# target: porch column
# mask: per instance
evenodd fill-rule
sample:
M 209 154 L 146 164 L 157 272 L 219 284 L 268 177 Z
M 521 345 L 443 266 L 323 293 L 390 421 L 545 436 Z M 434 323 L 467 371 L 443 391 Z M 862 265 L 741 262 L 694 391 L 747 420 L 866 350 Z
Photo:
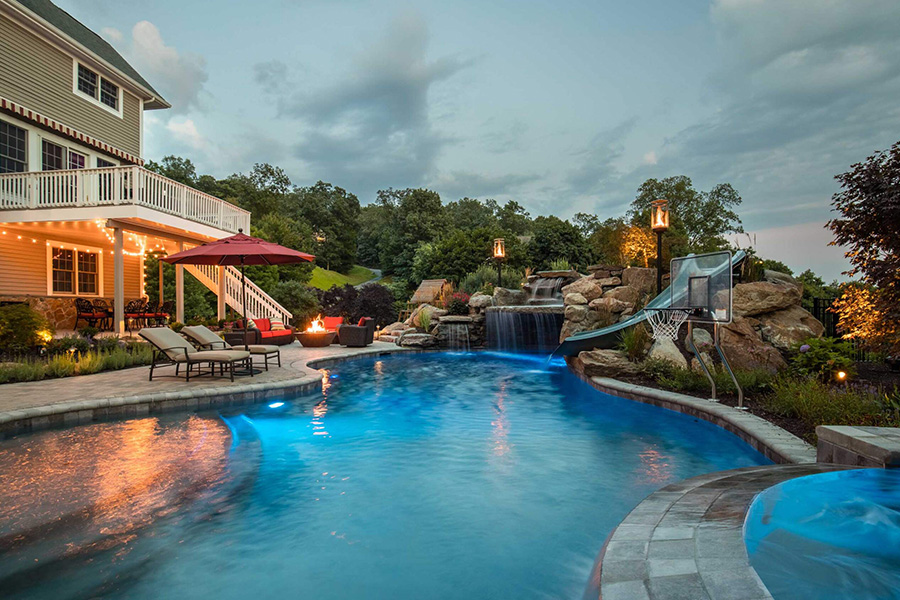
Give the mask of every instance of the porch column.
M 185 323 L 184 306 L 184 267 L 181 265 L 175 265 L 175 278 L 176 288 L 175 292 L 176 308 L 176 320 L 181 323 Z M 177 244 L 178 251 L 180 252 L 184 250 L 184 242 L 180 240 Z
M 217 298 L 217 319 L 222 320 L 226 319 L 226 308 L 225 295 L 226 291 L 225 280 L 225 266 L 219 266 L 218 269 L 217 279 L 218 283 Z
M 164 300 L 164 261 L 161 260 L 163 255 L 161 254 L 157 254 L 158 266 L 158 302 L 161 306 Z
M 114 308 L 114 319 L 113 330 L 118 335 L 124 335 L 125 331 L 124 305 L 125 301 L 124 294 L 124 231 L 120 228 L 114 228 L 114 294 L 113 298 Z

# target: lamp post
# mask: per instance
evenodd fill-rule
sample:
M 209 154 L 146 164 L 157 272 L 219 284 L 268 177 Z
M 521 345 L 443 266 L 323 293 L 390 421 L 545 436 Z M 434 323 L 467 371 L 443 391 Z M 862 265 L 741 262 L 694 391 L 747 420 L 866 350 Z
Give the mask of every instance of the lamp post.
M 657 255 L 656 259 L 657 279 L 657 296 L 662 292 L 662 239 L 663 233 L 669 228 L 669 218 L 668 201 L 665 199 L 658 199 L 651 202 L 651 227 L 657 236 Z
M 501 270 L 501 265 L 502 261 L 505 257 L 505 243 L 503 238 L 496 238 L 493 243 L 493 256 L 496 261 L 498 274 L 497 287 L 502 287 Z

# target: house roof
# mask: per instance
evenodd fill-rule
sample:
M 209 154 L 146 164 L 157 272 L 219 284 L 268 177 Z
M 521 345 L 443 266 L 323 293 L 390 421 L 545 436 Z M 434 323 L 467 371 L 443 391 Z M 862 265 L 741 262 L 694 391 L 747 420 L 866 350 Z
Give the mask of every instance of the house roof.
M 432 280 L 423 280 L 413 295 L 411 302 L 417 304 L 430 302 L 440 297 L 444 288 L 449 282 L 445 279 L 436 279 Z
M 167 108 L 171 106 L 112 46 L 97 34 L 69 14 L 48 0 L 16 0 L 16 2 L 44 20 L 87 50 L 116 69 L 152 94 L 157 102 L 147 108 Z

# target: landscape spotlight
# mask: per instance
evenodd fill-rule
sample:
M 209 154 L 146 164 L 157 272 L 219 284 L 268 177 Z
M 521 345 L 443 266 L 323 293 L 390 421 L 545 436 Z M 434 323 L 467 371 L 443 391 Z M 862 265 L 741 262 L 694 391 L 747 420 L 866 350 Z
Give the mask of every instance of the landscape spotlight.
M 657 280 L 657 295 L 661 293 L 662 279 L 662 235 L 669 227 L 669 218 L 668 201 L 665 199 L 658 199 L 651 202 L 651 228 L 657 235 L 657 256 L 656 260 Z

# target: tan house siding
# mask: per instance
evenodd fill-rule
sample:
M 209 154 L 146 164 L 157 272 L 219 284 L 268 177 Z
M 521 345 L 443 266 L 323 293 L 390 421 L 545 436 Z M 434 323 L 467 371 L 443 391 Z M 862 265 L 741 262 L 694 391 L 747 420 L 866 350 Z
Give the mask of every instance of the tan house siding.
M 53 241 L 71 244 L 75 246 L 85 241 L 54 232 L 50 237 L 27 230 L 6 229 L 6 235 L 0 234 L 0 297 L 25 296 L 47 296 L 47 241 Z M 125 275 L 125 297 L 129 299 L 141 297 L 141 257 L 125 255 L 124 259 Z M 109 298 L 113 296 L 114 280 L 112 244 L 101 245 L 89 244 L 103 250 L 103 273 L 104 297 Z
M 140 156 L 141 105 L 139 99 L 123 89 L 122 117 L 117 116 L 73 92 L 73 61 L 72 57 L 0 14 L 0 95 L 10 100 L 136 156 Z M 114 78 L 113 83 L 122 86 Z

